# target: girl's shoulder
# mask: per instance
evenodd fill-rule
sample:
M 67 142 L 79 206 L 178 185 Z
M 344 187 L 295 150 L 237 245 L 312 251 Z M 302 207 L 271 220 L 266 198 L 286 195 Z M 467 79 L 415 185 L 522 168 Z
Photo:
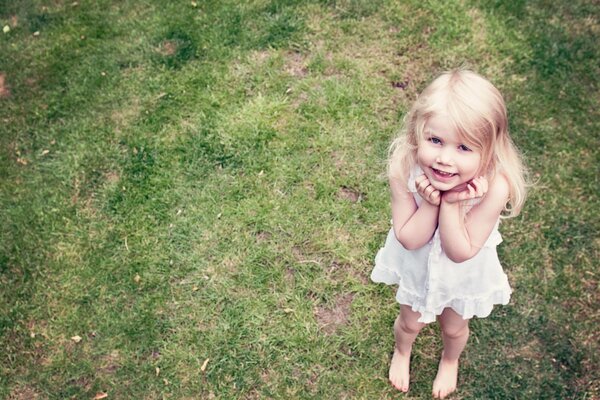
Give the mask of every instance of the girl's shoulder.
M 405 192 L 416 192 L 415 183 L 415 179 L 424 172 L 417 166 L 409 170 L 402 170 L 402 174 L 391 174 L 388 176 L 389 180 L 389 183 L 392 188 L 401 190 Z M 418 171 L 421 170 L 421 173 Z
M 485 195 L 475 204 L 473 206 L 470 213 L 475 214 L 482 214 L 497 218 L 504 209 L 509 200 L 510 192 L 510 186 L 507 178 L 504 174 L 498 173 L 488 182 L 488 189 Z
M 497 173 L 489 183 L 488 188 L 488 194 L 499 199 L 505 199 L 504 204 L 508 201 L 510 193 L 510 184 L 508 179 L 505 174 L 501 173 Z

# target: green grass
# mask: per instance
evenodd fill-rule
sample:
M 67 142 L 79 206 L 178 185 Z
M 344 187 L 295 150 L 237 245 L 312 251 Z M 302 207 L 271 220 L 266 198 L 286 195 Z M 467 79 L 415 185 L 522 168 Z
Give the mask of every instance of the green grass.
M 440 71 L 463 65 L 476 69 L 498 85 L 507 99 L 513 138 L 524 153 L 536 184 L 521 217 L 503 223 L 500 254 L 515 292 L 510 305 L 497 308 L 489 318 L 472 321 L 472 337 L 463 358 L 457 399 L 591 399 L 599 397 L 598 354 L 599 164 L 598 65 L 599 7 L 592 2 L 376 1 L 154 1 L 0 1 L 0 23 L 11 31 L 0 35 L 0 73 L 4 79 L 0 117 L 0 397 L 18 399 L 92 398 L 103 391 L 111 398 L 331 398 L 402 398 L 386 381 L 393 340 L 391 327 L 398 310 L 391 289 L 367 281 L 376 251 L 383 244 L 390 216 L 388 190 L 384 178 L 386 149 L 416 94 Z M 438 327 L 432 324 L 418 338 L 414 352 L 410 398 L 428 398 L 441 346 Z

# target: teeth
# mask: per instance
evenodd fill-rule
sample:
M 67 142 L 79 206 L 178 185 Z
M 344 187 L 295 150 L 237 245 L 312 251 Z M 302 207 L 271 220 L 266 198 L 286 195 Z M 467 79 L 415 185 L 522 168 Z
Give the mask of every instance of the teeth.
M 450 173 L 443 171 L 435 169 L 435 171 L 441 175 L 446 176 L 451 176 L 455 174 L 451 173 Z

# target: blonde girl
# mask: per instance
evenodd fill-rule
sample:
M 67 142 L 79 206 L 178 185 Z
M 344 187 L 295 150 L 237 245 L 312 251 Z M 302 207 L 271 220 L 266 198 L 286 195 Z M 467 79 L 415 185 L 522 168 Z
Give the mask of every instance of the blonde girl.
M 522 161 L 509 136 L 506 107 L 500 92 L 486 79 L 469 70 L 456 70 L 442 74 L 423 91 L 406 117 L 404 131 L 391 145 L 388 171 L 391 194 L 392 225 L 384 246 L 378 253 L 371 277 L 372 281 L 398 285 L 396 299 L 400 305 L 400 313 L 394 324 L 395 346 L 389 373 L 390 382 L 399 390 L 406 392 L 409 388 L 409 361 L 413 342 L 424 325 L 437 319 L 441 326 L 443 349 L 432 390 L 434 398 L 444 398 L 456 389 L 459 358 L 467 342 L 469 331 L 468 322 L 471 317 L 487 317 L 495 304 L 508 304 L 511 288 L 497 256 L 496 247 L 502 240 L 498 228 L 500 216 L 511 217 L 519 213 L 525 200 L 526 188 Z

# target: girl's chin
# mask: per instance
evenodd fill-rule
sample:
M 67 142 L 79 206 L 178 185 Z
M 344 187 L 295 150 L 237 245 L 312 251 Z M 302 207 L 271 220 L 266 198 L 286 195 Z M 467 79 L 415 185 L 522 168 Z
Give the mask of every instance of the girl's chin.
M 459 192 L 463 191 L 467 189 L 467 183 L 462 183 L 448 190 L 449 191 Z
M 467 189 L 467 183 L 462 183 L 456 186 L 453 186 L 453 184 L 446 184 L 438 182 L 431 182 L 431 179 L 430 181 L 431 183 L 434 188 L 442 192 L 452 191 L 456 192 L 460 192 Z

